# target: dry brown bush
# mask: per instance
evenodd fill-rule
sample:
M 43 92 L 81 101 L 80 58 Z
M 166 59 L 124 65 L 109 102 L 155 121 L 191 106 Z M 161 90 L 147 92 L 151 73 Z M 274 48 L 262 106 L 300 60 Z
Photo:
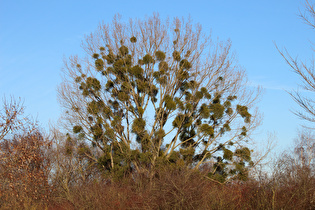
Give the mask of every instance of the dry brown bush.
M 37 131 L 32 131 L 23 135 L 16 135 L 10 140 L 2 140 L 0 147 L 1 151 L 0 160 L 0 179 L 2 183 L 0 190 L 1 190 L 1 201 L 8 203 L 14 202 L 19 203 L 22 205 L 31 200 L 35 200 L 48 201 L 50 192 L 50 187 L 48 183 L 48 178 L 50 169 L 49 166 L 49 160 L 45 155 L 43 148 L 47 145 L 42 135 Z
M 84 185 L 73 187 L 71 190 L 73 201 L 65 200 L 60 203 L 64 203 L 65 209 L 141 209 L 237 209 L 239 205 L 240 193 L 237 189 L 211 181 L 205 178 L 204 174 L 189 169 L 165 167 L 156 171 L 154 178 L 150 179 L 143 176 L 136 179 L 131 177 L 127 177 L 119 182 L 103 183 L 89 183 Z
M 13 99 L 9 102 L 5 101 L 3 108 L 0 112 L 1 117 L 0 124 L 0 204 L 0 208 L 8 209 L 15 208 L 26 208 L 42 206 L 44 203 L 48 203 L 49 197 L 52 190 L 49 184 L 50 162 L 48 154 L 50 143 L 41 133 L 35 124 L 26 118 L 22 117 L 24 108 L 20 102 Z
M 263 182 L 259 182 L 253 179 L 245 182 L 231 182 L 227 184 L 220 184 L 206 178 L 203 172 L 177 167 L 164 167 L 155 171 L 155 176 L 150 179 L 144 176 L 134 177 L 126 177 L 122 180 L 115 182 L 106 182 L 94 183 L 90 182 L 71 187 L 70 192 L 72 199 L 74 200 L 70 201 L 65 198 L 60 202 L 58 208 L 69 209 L 314 209 L 315 178 L 307 180 L 307 183 L 297 180 L 288 185 L 279 185 L 280 181 L 275 180 L 271 177 Z

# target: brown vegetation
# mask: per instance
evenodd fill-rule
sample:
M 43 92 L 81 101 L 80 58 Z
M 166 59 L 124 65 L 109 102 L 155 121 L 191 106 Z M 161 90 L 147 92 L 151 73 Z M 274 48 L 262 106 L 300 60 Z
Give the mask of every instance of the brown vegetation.
M 13 206 L 18 207 L 18 206 L 26 208 L 30 205 L 40 204 L 42 202 L 48 202 L 53 189 L 49 184 L 50 165 L 49 150 L 50 144 L 41 133 L 35 124 L 26 118 L 22 118 L 23 108 L 22 103 L 11 98 L 10 102 L 5 101 L 1 114 L 0 131 L 0 208 L 10 208 Z
M 222 184 L 208 179 L 206 175 L 208 170 L 198 171 L 180 167 L 162 167 L 156 170 L 153 179 L 143 176 L 134 177 L 130 176 L 116 181 L 111 180 L 104 175 L 99 174 L 97 179 L 90 178 L 82 179 L 79 168 L 68 168 L 67 174 L 73 174 L 68 179 L 68 185 L 60 181 L 60 176 L 56 176 L 48 183 L 45 168 L 41 167 L 35 170 L 31 170 L 31 164 L 27 165 L 20 162 L 6 166 L 8 176 L 11 171 L 23 166 L 24 175 L 10 173 L 15 176 L 11 179 L 6 176 L 1 175 L 1 183 L 7 183 L 15 187 L 11 189 L 4 189 L 5 185 L 1 184 L 1 197 L 0 204 L 2 209 L 11 208 L 43 209 L 45 207 L 49 209 L 315 209 L 315 183 L 314 168 L 303 168 L 291 164 L 289 155 L 284 156 L 276 164 L 272 175 L 268 178 L 259 180 L 252 178 L 245 182 L 233 182 Z M 18 159 L 19 155 L 10 155 L 11 159 Z M 50 153 L 46 153 L 45 159 L 51 159 Z M 19 151 L 24 152 L 21 145 Z M 27 156 L 30 161 L 35 160 Z
M 51 147 L 37 129 L 23 135 L 13 135 L 13 139 L 1 141 L 1 186 L 0 209 L 6 209 L 10 208 L 45 209 L 315 209 L 315 203 L 314 138 L 306 132 L 302 132 L 294 150 L 282 154 L 280 158 L 276 161 L 270 175 L 264 174 L 260 177 L 251 177 L 246 181 L 232 181 L 224 184 L 208 179 L 209 168 L 205 167 L 199 170 L 193 170 L 183 166 L 162 166 L 155 169 L 153 177 L 133 174 L 124 177 L 118 180 L 113 179 L 96 167 L 86 167 L 87 160 L 74 151 L 69 155 L 68 145 L 56 142 Z M 10 150 L 11 153 L 4 153 Z
M 95 165 L 91 165 L 86 156 L 80 155 L 80 147 L 72 146 L 72 151 L 68 141 L 52 142 L 47 140 L 34 125 L 26 124 L 31 122 L 24 119 L 17 123 L 22 112 L 9 120 L 13 120 L 10 125 L 17 124 L 21 127 L 8 126 L 11 130 L 1 139 L 0 172 L 0 209 L 14 209 L 18 208 L 31 209 L 161 209 L 315 209 L 315 174 L 314 159 L 315 155 L 314 139 L 311 133 L 305 131 L 301 132 L 293 150 L 282 154 L 275 163 L 273 168 L 269 175 L 262 173 L 261 177 L 250 176 L 248 181 L 231 181 L 225 184 L 210 180 L 207 175 L 210 169 L 206 167 L 196 170 L 190 169 L 182 165 L 161 166 L 152 171 L 153 177 L 133 173 L 117 180 L 105 173 Z M 14 102 L 5 109 L 14 112 L 23 106 Z M 59 133 L 55 132 L 55 139 L 62 139 Z

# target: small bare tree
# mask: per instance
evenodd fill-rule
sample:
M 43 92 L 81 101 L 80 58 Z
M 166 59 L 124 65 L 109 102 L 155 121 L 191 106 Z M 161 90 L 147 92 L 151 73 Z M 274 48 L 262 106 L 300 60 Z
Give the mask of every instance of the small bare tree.
M 315 136 L 313 131 L 308 129 L 305 129 L 301 131 L 300 130 L 298 138 L 296 139 L 294 152 L 296 165 L 298 165 L 302 168 L 307 168 L 313 172 L 315 176 Z
M 71 139 L 69 135 L 61 133 L 57 128 L 51 128 L 51 132 L 53 141 L 53 148 L 51 151 L 51 164 L 53 169 L 51 173 L 51 178 L 52 184 L 56 190 L 68 200 L 73 202 L 73 195 L 70 191 L 75 187 L 79 187 L 85 184 L 92 182 L 96 182 L 102 180 L 101 174 L 98 172 L 96 164 L 97 160 L 92 159 L 87 156 L 88 155 L 80 143 Z
M 270 184 L 274 196 L 279 193 L 278 198 L 283 190 L 282 195 L 288 197 L 282 197 L 282 199 L 286 200 L 286 204 L 290 206 L 290 203 L 294 202 L 295 208 L 299 208 L 295 206 L 300 206 L 299 209 L 313 209 L 315 205 L 315 142 L 314 133 L 309 129 L 302 129 L 299 133 L 296 139 L 295 144 L 293 148 L 282 153 L 279 157 L 275 162 L 271 177 Z
M 46 140 L 37 127 L 36 124 L 32 123 L 28 118 L 23 117 L 24 108 L 20 100 L 11 99 L 10 101 L 4 100 L 3 108 L 0 112 L 0 184 L 0 208 L 12 208 L 12 206 L 23 206 L 26 208 L 30 206 L 35 202 L 41 202 L 43 201 L 47 203 L 51 190 L 49 183 L 50 163 L 49 155 L 47 154 L 50 142 Z
M 13 97 L 9 102 L 5 97 L 3 100 L 3 106 L 0 111 L 0 141 L 4 139 L 5 137 L 22 128 L 23 128 L 24 124 L 24 123 L 21 122 L 24 121 L 21 117 L 22 116 L 24 112 L 24 108 L 22 104 L 20 99 L 16 101 Z

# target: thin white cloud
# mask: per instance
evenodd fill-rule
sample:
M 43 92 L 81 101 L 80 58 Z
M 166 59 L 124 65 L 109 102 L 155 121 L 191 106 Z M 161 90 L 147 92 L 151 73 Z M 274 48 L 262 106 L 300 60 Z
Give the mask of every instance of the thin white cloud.
M 256 82 L 258 81 L 250 81 L 248 85 L 248 86 L 255 87 L 260 86 L 265 89 L 269 90 L 273 90 L 288 91 L 293 90 L 295 87 L 282 84 L 276 84 L 276 82 L 274 81 L 266 82 L 262 81 Z

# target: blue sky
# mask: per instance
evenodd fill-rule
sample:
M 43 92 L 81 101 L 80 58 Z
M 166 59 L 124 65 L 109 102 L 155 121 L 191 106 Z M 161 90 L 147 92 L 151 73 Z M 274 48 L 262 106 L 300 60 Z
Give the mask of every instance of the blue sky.
M 293 57 L 297 56 L 303 60 L 308 60 L 313 55 L 310 46 L 314 33 L 312 29 L 303 23 L 298 16 L 300 8 L 303 12 L 303 1 L 299 0 L 214 0 L 194 1 L 180 0 L 141 1 L 119 0 L 115 1 L 97 0 L 86 1 L 80 0 L 56 0 L 52 1 L 36 0 L 0 0 L 0 96 L 13 96 L 22 98 L 26 107 L 26 113 L 31 115 L 38 120 L 43 127 L 47 127 L 49 121 L 56 121 L 60 115 L 60 110 L 56 94 L 56 87 L 61 81 L 61 69 L 63 65 L 63 58 L 82 52 L 80 45 L 84 35 L 94 31 L 101 21 L 110 22 L 116 13 L 120 13 L 124 19 L 133 18 L 142 18 L 155 12 L 159 13 L 161 17 L 191 16 L 194 21 L 201 23 L 205 32 L 212 32 L 213 38 L 222 40 L 231 39 L 233 48 L 236 54 L 240 65 L 246 69 L 250 82 L 254 85 L 261 85 L 265 90 L 258 107 L 264 116 L 263 124 L 252 137 L 258 141 L 266 140 L 268 133 L 275 133 L 278 149 L 282 149 L 292 144 L 293 140 L 297 134 L 297 130 L 303 122 L 289 111 L 299 108 L 285 91 L 298 88 L 299 79 L 290 69 L 275 48 L 274 42 L 281 48 L 286 47 Z

